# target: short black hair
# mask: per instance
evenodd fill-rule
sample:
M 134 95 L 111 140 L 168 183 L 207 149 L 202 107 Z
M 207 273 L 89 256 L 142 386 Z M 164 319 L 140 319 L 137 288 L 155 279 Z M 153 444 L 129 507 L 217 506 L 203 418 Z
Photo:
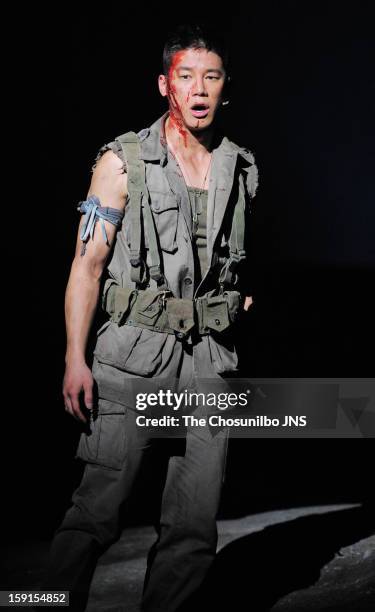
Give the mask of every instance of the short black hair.
M 182 50 L 203 48 L 208 51 L 212 51 L 221 57 L 224 69 L 227 75 L 229 71 L 229 55 L 228 44 L 223 34 L 215 28 L 209 25 L 202 23 L 192 23 L 190 24 L 182 24 L 177 26 L 168 33 L 163 52 L 163 66 L 164 74 L 168 75 L 172 62 L 172 58 L 175 53 Z

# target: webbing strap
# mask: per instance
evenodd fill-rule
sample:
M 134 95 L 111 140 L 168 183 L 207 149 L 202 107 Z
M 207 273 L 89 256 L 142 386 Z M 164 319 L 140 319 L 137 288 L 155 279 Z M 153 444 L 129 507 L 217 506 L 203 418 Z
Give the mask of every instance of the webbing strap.
M 245 221 L 244 217 L 246 205 L 243 180 L 239 181 L 239 192 L 233 216 L 232 226 L 229 241 L 229 258 L 221 270 L 219 278 L 219 282 L 222 287 L 228 285 L 234 284 L 236 270 L 240 262 L 246 258 L 246 253 L 244 249 L 245 235 Z
M 131 271 L 131 280 L 139 284 L 144 283 L 146 267 L 141 255 L 143 223 L 142 214 L 142 200 L 144 203 L 144 212 L 147 225 L 147 232 L 149 243 L 151 263 L 149 270 L 150 276 L 158 283 L 162 278 L 165 283 L 164 277 L 161 271 L 161 265 L 157 238 L 153 218 L 150 207 L 149 194 L 146 183 L 146 168 L 144 162 L 140 156 L 140 143 L 138 135 L 134 132 L 129 132 L 115 139 L 121 144 L 124 158 L 127 164 L 128 180 L 128 191 L 131 203 L 130 213 L 131 217 L 131 226 L 132 230 L 131 235 L 130 255 Z
M 128 183 L 128 192 L 131 199 L 131 207 L 130 211 L 132 232 L 131 239 L 130 253 L 131 273 L 131 280 L 137 284 L 141 283 L 145 268 L 144 263 L 141 257 L 141 244 L 142 234 L 141 211 L 142 195 L 147 192 L 144 175 L 144 164 L 140 157 L 140 149 L 139 140 L 135 132 L 129 132 L 116 139 L 120 142 L 127 165 Z
M 166 284 L 165 278 L 161 271 L 161 266 L 158 243 L 157 240 L 156 231 L 149 201 L 147 200 L 144 207 L 144 212 L 147 230 L 151 262 L 149 269 L 150 276 L 160 285 L 161 278 L 164 284 Z

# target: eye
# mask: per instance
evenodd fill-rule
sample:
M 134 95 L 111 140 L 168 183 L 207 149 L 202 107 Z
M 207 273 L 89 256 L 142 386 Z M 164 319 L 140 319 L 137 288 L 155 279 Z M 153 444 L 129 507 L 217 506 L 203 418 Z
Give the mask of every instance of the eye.
M 185 80 L 189 78 L 191 76 L 189 75 L 181 75 L 181 78 Z
M 210 76 L 207 76 L 208 79 L 219 80 L 220 77 L 216 76 L 208 75 Z

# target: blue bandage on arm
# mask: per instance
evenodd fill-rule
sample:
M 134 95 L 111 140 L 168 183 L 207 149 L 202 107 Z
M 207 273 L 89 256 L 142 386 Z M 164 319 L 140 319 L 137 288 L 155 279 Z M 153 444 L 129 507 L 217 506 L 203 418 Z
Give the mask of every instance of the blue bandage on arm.
M 109 246 L 108 239 L 104 223 L 104 219 L 117 227 L 117 229 L 121 227 L 121 223 L 124 216 L 124 212 L 114 208 L 100 206 L 100 201 L 98 197 L 92 194 L 87 200 L 79 202 L 78 211 L 85 214 L 84 223 L 80 234 L 80 238 L 84 244 L 82 245 L 81 255 L 84 255 L 86 248 L 86 243 L 90 236 L 93 240 L 95 226 L 98 220 L 100 220 L 103 238 L 106 244 Z

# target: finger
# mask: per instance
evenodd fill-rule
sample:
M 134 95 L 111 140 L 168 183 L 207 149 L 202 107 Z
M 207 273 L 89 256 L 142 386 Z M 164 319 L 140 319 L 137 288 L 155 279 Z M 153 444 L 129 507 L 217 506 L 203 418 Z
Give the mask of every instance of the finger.
M 65 411 L 72 415 L 73 417 L 73 414 L 71 402 L 70 398 L 68 395 L 64 395 L 64 403 Z
M 93 408 L 93 400 L 92 385 L 88 384 L 84 386 L 84 399 L 85 405 L 89 411 Z
M 70 395 L 70 398 L 72 406 L 72 413 L 75 418 L 82 421 L 82 422 L 86 423 L 87 421 L 85 417 L 82 413 L 80 409 L 79 401 L 79 397 L 78 394 L 73 394 L 75 395 Z

